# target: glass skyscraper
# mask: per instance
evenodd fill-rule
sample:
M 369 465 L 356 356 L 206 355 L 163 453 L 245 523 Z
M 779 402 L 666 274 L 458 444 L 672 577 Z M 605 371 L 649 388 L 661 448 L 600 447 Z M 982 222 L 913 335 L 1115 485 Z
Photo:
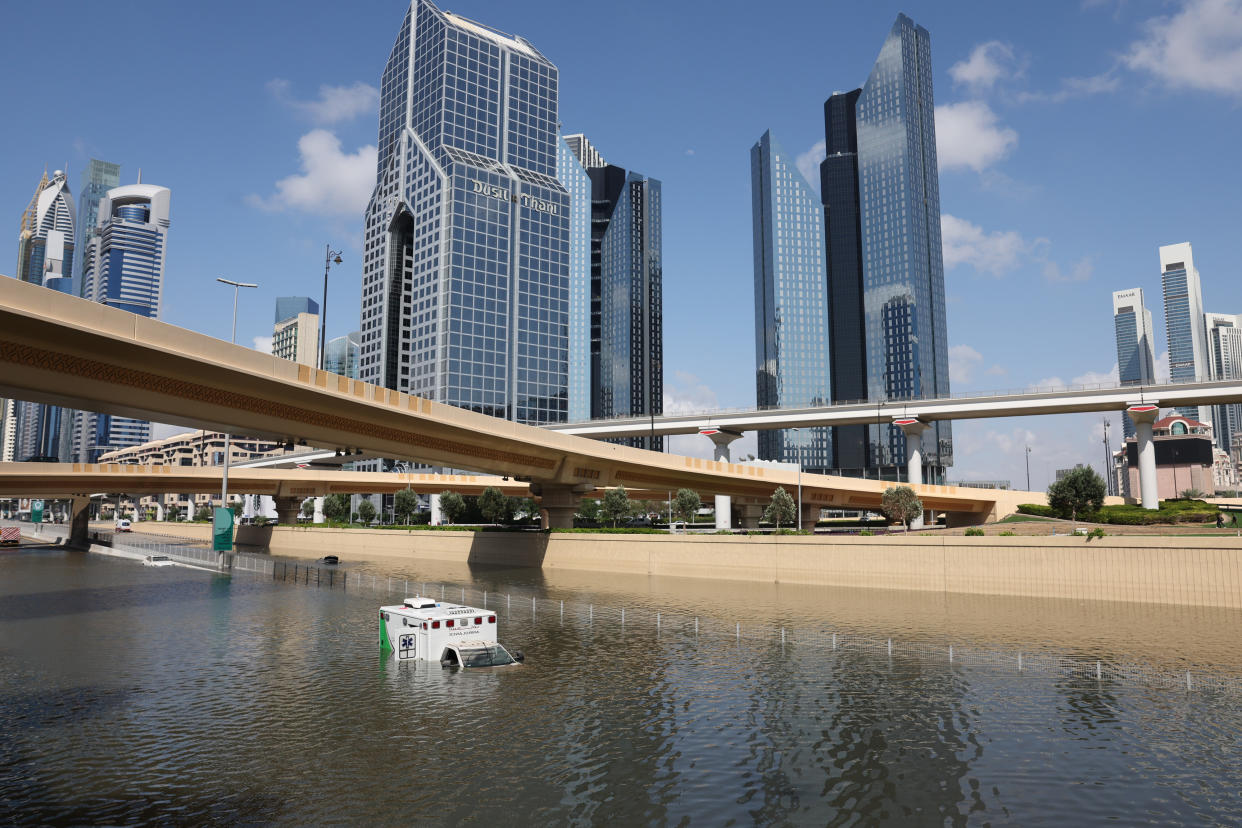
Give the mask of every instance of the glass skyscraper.
M 437 8 L 430 0 L 415 0 L 409 6 L 381 80 L 376 188 L 366 212 L 361 321 L 361 378 L 369 382 L 487 414 L 531 424 L 565 421 L 568 412 L 569 196 L 557 178 L 558 70 L 530 42 Z
M 864 334 L 868 399 L 874 401 L 943 396 L 949 393 L 946 318 L 930 44 L 928 31 L 899 14 L 858 97 L 856 108 L 858 175 L 862 255 Z M 868 427 L 871 464 L 898 477 L 906 461 L 904 433 L 890 423 Z M 945 468 L 953 463 L 950 423 L 937 420 L 923 433 L 924 482 L 943 482 Z
M 1192 382 L 1211 378 L 1208 356 L 1200 277 L 1194 265 L 1192 248 L 1188 242 L 1159 247 L 1159 252 L 1171 382 Z M 1181 416 L 1192 418 L 1204 423 L 1211 423 L 1211 406 L 1181 406 L 1173 409 Z
M 574 162 L 584 168 L 589 180 L 586 243 L 584 247 L 577 222 L 571 235 L 571 247 L 588 253 L 589 412 L 580 419 L 653 415 L 663 413 L 662 326 L 662 187 L 660 181 L 608 163 L 585 136 L 577 133 L 563 138 Z M 664 441 L 658 436 L 613 439 L 609 441 L 659 451 L 663 449 Z M 576 316 L 571 319 L 571 330 L 581 322 Z
M 42 176 L 30 204 L 24 212 L 19 227 L 18 260 L 16 278 L 62 292 L 72 293 L 76 219 L 73 201 L 65 174 L 57 169 L 50 180 L 45 172 Z M 23 461 L 36 457 L 68 460 L 67 447 L 62 447 L 64 413 L 61 407 L 29 402 L 17 402 L 12 406 L 15 419 L 13 459 Z
M 167 236 L 170 225 L 170 191 L 167 187 L 139 183 L 112 188 L 97 203 L 96 224 L 88 237 L 90 242 L 83 255 L 82 297 L 152 319 L 160 318 Z M 74 412 L 71 434 L 66 434 L 67 451 L 76 461 L 93 462 L 108 451 L 149 442 L 152 425 L 146 421 L 104 414 Z
M 332 373 L 354 379 L 358 378 L 358 363 L 360 352 L 360 332 L 351 332 L 345 336 L 333 338 L 326 343 L 324 362 L 324 369 Z
M 1150 385 L 1155 381 L 1154 360 L 1154 339 L 1151 313 L 1145 307 L 1144 294 L 1141 287 L 1113 293 L 1114 325 L 1120 383 L 1124 385 Z M 1123 431 L 1126 438 L 1136 436 L 1135 428 L 1129 416 L 1123 413 Z
M 600 297 L 600 409 L 602 417 L 662 415 L 662 223 L 661 182 L 630 171 L 622 187 L 601 242 Z M 663 449 L 662 436 L 623 438 L 617 442 L 658 451 Z
M 78 203 L 78 224 L 75 250 L 80 251 L 73 270 L 75 295 L 82 295 L 85 254 L 90 244 L 90 237 L 96 228 L 99 202 L 106 195 L 107 191 L 120 185 L 120 165 L 96 159 L 90 159 L 87 168 L 83 171 Z
M 824 205 L 828 251 L 827 274 L 832 401 L 836 403 L 856 402 L 868 399 L 863 299 L 863 269 L 859 193 L 856 109 L 861 88 L 850 92 L 834 94 L 824 105 L 826 157 L 820 168 L 821 198 Z M 867 426 L 853 425 L 833 428 L 834 469 L 843 474 L 863 476 L 869 464 Z
M 588 421 L 592 416 L 591 349 L 591 240 L 592 184 L 585 164 L 579 160 L 567 139 L 563 138 L 558 142 L 558 177 L 568 194 L 570 207 L 569 237 L 568 372 L 568 422 Z
M 1209 356 L 1213 379 L 1242 379 L 1242 315 L 1207 313 L 1205 317 Z M 1212 406 L 1214 433 L 1217 447 L 1230 454 L 1234 435 L 1242 431 L 1242 405 L 1238 404 Z
M 786 153 L 767 131 L 751 149 L 751 162 L 757 392 L 757 403 L 760 408 L 828 405 L 832 393 L 828 338 L 829 318 L 825 277 L 824 211 L 819 199 L 797 169 L 795 157 Z M 829 428 L 760 431 L 757 436 L 760 459 L 800 464 L 808 470 L 825 471 L 832 467 L 832 442 Z

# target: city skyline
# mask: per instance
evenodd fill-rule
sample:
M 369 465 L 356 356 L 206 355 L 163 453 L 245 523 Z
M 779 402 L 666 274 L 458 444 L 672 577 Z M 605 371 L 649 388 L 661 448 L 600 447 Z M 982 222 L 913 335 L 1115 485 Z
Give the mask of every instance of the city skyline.
M 1233 201 L 1240 174 L 1231 166 L 1205 177 L 1200 159 L 1226 158 L 1226 136 L 1238 133 L 1237 80 L 1219 58 L 1228 45 L 1201 42 L 1208 75 L 1194 76 L 1162 49 L 1174 28 L 1209 14 L 1202 3 L 1183 6 L 1055 9 L 1037 16 L 979 6 L 963 12 L 916 3 L 903 9 L 936 35 L 937 132 L 956 152 L 940 155 L 950 354 L 954 391 L 1090 382 L 1111 376 L 1115 348 L 1101 310 L 1113 290 L 1136 284 L 1154 292 L 1153 248 L 1181 239 L 1193 242 L 1209 309 L 1228 313 L 1242 308 L 1233 261 L 1238 258 Z M 751 316 L 737 296 L 749 293 L 746 170 L 738 155 L 768 125 L 797 157 L 811 152 L 823 133 L 814 106 L 874 58 L 874 33 L 889 27 L 897 8 L 834 12 L 834 26 L 859 37 L 834 36 L 830 55 L 802 47 L 824 36 L 771 25 L 744 25 L 728 11 L 709 21 L 694 7 L 672 10 L 640 5 L 620 11 L 622 22 L 659 14 L 650 59 L 624 79 L 599 72 L 597 54 L 574 39 L 591 21 L 542 10 L 472 2 L 454 10 L 534 39 L 563 71 L 562 123 L 604 141 L 607 151 L 662 180 L 676 196 L 665 204 L 664 259 L 677 280 L 666 283 L 666 405 L 671 408 L 753 405 L 753 384 L 738 380 L 736 367 L 750 362 L 748 336 L 728 335 Z M 356 328 L 361 217 L 325 212 L 311 196 L 322 193 L 346 195 L 350 160 L 375 141 L 373 120 L 341 114 L 375 105 L 369 94 L 391 41 L 393 8 L 366 10 L 355 19 L 332 22 L 338 38 L 326 56 L 300 46 L 327 20 L 326 9 L 311 5 L 283 39 L 244 73 L 227 72 L 210 82 L 255 116 L 245 150 L 215 139 L 200 115 L 170 102 L 170 121 L 195 137 L 187 148 L 208 182 L 154 140 L 138 144 L 101 113 L 56 137 L 15 135 L 5 138 L 6 200 L 18 212 L 30 179 L 46 163 L 77 175 L 91 155 L 142 166 L 179 192 L 178 244 L 170 268 L 169 321 L 227 338 L 230 298 L 205 286 L 218 275 L 257 280 L 267 298 L 239 311 L 239 342 L 268 335 L 271 296 L 317 292 L 323 241 L 344 245 L 346 265 L 332 272 L 330 338 Z M 1022 444 L 1034 438 L 1033 485 L 1040 487 L 1040 463 L 1059 468 L 1096 457 L 1100 436 L 1087 433 L 1097 418 L 1064 417 L 1045 423 L 1013 421 L 956 424 L 955 476 L 1022 478 Z M 756 49 L 774 58 L 743 77 L 725 62 L 711 61 L 712 72 L 683 78 L 660 55 L 661 44 L 693 26 L 715 40 L 711 55 Z M 180 44 L 174 67 L 193 66 L 199 47 L 178 41 L 176 21 L 108 20 L 84 9 L 64 31 L 71 44 L 94 30 L 120 39 L 168 24 L 167 40 Z M 1140 212 L 1144 191 L 1130 173 L 1140 161 L 1152 174 L 1189 181 L 1195 198 Z M 660 141 L 652 141 L 650 126 L 610 112 L 604 100 L 647 83 L 656 91 L 651 120 L 660 122 Z M 1161 123 L 1156 113 L 1174 97 L 1200 127 L 1192 136 Z M 50 70 L 51 89 L 69 89 L 81 71 L 70 63 Z M 221 28 L 217 37 L 256 57 L 255 38 Z M 16 10 L 18 27 L 45 28 L 38 9 Z M 1077 122 L 1070 138 L 1045 125 L 1068 116 Z M 1156 149 L 1176 142 L 1187 151 L 1169 154 Z M 21 66 L 25 45 L 4 59 Z M 717 108 L 726 87 L 735 106 Z M 691 451 L 685 441 L 674 441 L 673 451 Z M 204 43 L 216 24 L 205 20 Z M 218 249 L 223 237 L 238 251 Z M 808 5 L 800 14 L 824 16 Z

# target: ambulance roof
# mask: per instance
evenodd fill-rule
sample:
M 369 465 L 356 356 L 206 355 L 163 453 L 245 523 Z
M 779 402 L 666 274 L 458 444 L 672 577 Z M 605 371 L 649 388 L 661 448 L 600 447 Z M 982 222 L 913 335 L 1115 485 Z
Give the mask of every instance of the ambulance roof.
M 387 606 L 380 608 L 384 611 L 419 619 L 440 619 L 458 616 L 475 615 L 490 615 L 493 611 L 449 602 L 441 601 L 421 596 L 404 599 L 402 605 Z

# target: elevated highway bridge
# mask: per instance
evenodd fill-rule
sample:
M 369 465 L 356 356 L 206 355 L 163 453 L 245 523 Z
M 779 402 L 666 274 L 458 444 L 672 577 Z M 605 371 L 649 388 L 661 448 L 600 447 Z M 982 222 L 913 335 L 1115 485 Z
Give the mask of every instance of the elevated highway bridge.
M 792 493 L 800 483 L 806 511 L 821 508 L 870 509 L 878 506 L 885 482 L 799 473 L 793 470 L 663 454 L 501 420 L 322 371 L 177 327 L 16 280 L 0 278 L 0 396 L 200 428 L 206 428 L 416 462 L 434 466 L 509 477 L 529 484 L 551 526 L 570 526 L 580 497 L 600 486 L 665 492 L 685 487 L 704 494 L 766 500 L 779 485 Z M 953 523 L 983 522 L 1011 512 L 1016 504 L 1043 495 L 919 484 L 913 486 L 928 509 L 945 512 Z

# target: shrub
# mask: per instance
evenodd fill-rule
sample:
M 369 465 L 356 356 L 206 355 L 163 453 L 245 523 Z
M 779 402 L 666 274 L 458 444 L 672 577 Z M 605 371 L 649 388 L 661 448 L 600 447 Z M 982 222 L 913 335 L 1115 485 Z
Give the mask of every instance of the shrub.
M 1017 506 L 1017 511 L 1022 514 L 1044 517 L 1054 517 L 1055 514 L 1051 506 L 1040 504 L 1022 504 Z
M 869 529 L 862 529 L 858 534 L 860 536 L 864 536 L 869 537 L 874 536 L 875 533 Z
M 999 536 L 1005 537 L 1009 537 L 1016 536 L 1015 532 L 1008 530 L 999 532 Z
M 964 536 L 982 536 L 986 533 L 982 529 L 973 527 L 965 529 Z
M 1101 538 L 1105 537 L 1105 533 L 1102 528 L 1096 527 L 1087 533 L 1086 539 L 1088 543 L 1094 538 Z

